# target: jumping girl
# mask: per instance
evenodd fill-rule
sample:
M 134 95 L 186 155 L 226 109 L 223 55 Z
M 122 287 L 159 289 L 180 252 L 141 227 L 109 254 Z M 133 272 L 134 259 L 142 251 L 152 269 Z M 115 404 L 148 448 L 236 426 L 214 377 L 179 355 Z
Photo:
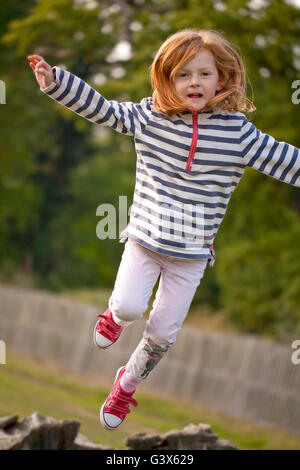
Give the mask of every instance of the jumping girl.
M 278 142 L 273 137 L 258 130 L 242 113 L 255 111 L 255 106 L 246 97 L 246 75 L 243 61 L 233 45 L 219 32 L 212 30 L 186 29 L 169 36 L 159 49 L 151 66 L 152 97 L 143 98 L 139 103 L 109 101 L 78 77 L 59 67 L 52 67 L 40 56 L 31 54 L 28 58 L 42 92 L 91 122 L 110 127 L 118 132 L 134 137 L 137 158 L 134 197 L 129 223 L 120 236 L 125 245 L 114 287 L 106 312 L 98 315 L 93 337 L 96 345 L 101 348 L 111 347 L 118 339 L 124 328 L 143 316 L 157 280 L 161 276 L 155 299 L 141 340 L 125 366 L 118 369 L 111 392 L 100 409 L 100 420 L 105 428 L 111 430 L 117 429 L 130 411 L 129 404 L 138 405 L 133 395 L 139 383 L 146 378 L 175 341 L 208 263 L 212 266 L 215 259 L 213 243 L 226 211 L 229 201 L 247 166 L 252 167 L 285 183 L 300 187 L 300 150 L 285 142 Z

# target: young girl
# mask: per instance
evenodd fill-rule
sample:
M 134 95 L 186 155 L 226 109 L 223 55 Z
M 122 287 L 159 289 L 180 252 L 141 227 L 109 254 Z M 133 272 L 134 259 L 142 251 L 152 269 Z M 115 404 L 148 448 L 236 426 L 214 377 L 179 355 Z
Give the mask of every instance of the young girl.
M 151 66 L 151 78 L 154 96 L 142 99 L 140 103 L 109 101 L 75 75 L 57 67 L 52 67 L 41 57 L 36 55 L 28 56 L 41 90 L 53 99 L 94 123 L 110 127 L 121 133 L 133 136 L 137 155 L 135 192 L 129 223 L 120 236 L 125 246 L 108 309 L 99 316 L 94 331 L 94 343 L 101 348 L 111 347 L 118 339 L 123 329 L 142 316 L 147 309 L 149 300 L 159 275 L 160 281 L 155 300 L 142 339 L 126 364 L 117 371 L 113 387 L 100 412 L 100 419 L 106 429 L 115 430 L 130 412 L 129 404 L 138 406 L 133 396 L 138 384 L 145 379 L 175 341 L 208 263 L 212 266 L 215 258 L 213 242 L 224 216 L 231 196 L 248 166 L 289 184 L 300 186 L 300 160 L 299 149 L 260 131 L 248 120 L 242 111 L 252 111 L 256 108 L 246 97 L 246 75 L 241 57 L 223 34 L 213 30 L 186 29 L 173 34 L 161 45 Z

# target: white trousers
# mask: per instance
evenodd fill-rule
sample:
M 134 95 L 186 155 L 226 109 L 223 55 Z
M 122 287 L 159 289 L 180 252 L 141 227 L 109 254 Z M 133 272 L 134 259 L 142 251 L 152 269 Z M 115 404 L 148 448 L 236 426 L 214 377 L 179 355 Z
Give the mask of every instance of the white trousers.
M 133 378 L 142 380 L 146 378 L 168 349 L 173 344 L 187 314 L 197 288 L 203 275 L 207 264 L 207 260 L 189 260 L 163 255 L 152 251 L 144 247 L 132 239 L 127 239 L 112 294 L 109 300 L 109 307 L 116 322 L 122 326 L 128 326 L 135 320 L 142 317 L 144 313 L 148 308 L 148 304 L 159 275 L 161 276 L 155 299 L 144 331 L 142 339 L 126 365 L 126 373 Z

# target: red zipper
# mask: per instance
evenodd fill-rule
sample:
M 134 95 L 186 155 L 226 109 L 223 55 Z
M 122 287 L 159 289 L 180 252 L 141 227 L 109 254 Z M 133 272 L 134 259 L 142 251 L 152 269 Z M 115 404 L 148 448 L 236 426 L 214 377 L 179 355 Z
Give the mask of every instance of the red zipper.
M 189 153 L 189 155 L 185 170 L 187 171 L 191 171 L 191 167 L 193 159 L 195 154 L 198 138 L 198 111 L 192 111 L 193 125 L 193 132 L 191 145 Z

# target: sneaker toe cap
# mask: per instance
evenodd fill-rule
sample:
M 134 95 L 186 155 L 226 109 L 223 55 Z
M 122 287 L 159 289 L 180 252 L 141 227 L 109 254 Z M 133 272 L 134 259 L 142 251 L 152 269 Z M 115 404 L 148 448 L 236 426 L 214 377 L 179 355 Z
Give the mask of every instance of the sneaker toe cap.
M 95 341 L 98 346 L 104 348 L 110 346 L 112 343 L 112 341 L 108 339 L 96 331 L 95 330 L 94 337 Z
M 102 415 L 104 423 L 103 424 L 108 427 L 113 429 L 118 427 L 122 422 L 122 419 L 112 414 L 108 413 L 103 413 Z

